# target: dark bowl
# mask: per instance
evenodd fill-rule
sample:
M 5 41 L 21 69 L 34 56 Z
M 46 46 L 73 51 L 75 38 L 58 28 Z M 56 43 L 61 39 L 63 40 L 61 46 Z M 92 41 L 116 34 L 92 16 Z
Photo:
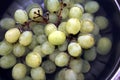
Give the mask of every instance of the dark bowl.
M 91 62 L 91 70 L 87 73 L 85 75 L 85 80 L 111 80 L 111 79 L 119 67 L 120 65 L 120 48 L 119 50 L 120 46 L 120 13 L 114 1 L 112 0 L 95 0 L 98 1 L 101 6 L 101 8 L 98 13 L 94 14 L 97 15 L 101 15 L 105 16 L 109 19 L 110 25 L 109 23 L 110 29 L 106 30 L 100 33 L 104 36 L 109 36 L 112 40 L 113 45 L 111 50 L 109 54 L 104 56 L 98 55 L 96 59 L 94 60 L 96 61 Z M 32 1 L 26 0 L 2 0 L 0 4 L 0 20 L 3 17 L 12 17 L 14 12 L 17 8 L 24 8 L 28 5 L 33 2 L 36 2 L 40 4 L 43 0 L 30 0 Z M 11 69 L 5 70 L 0 68 L 0 80 L 12 80 L 11 75 Z M 0 28 L 0 42 L 3 39 L 5 31 L 4 30 Z M 47 80 L 54 80 L 51 78 L 55 75 L 53 74 L 51 75 L 47 75 Z M 12 6 L 9 5 L 13 4 L 12 5 Z

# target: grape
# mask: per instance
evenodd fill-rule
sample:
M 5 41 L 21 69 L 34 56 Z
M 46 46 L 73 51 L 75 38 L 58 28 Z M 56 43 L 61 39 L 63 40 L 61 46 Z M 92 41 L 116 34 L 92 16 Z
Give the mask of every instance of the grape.
M 15 28 L 12 28 L 8 30 L 5 34 L 5 39 L 10 43 L 15 43 L 19 38 L 21 33 L 20 33 L 19 29 Z
M 41 17 L 43 14 L 42 8 L 40 7 L 38 8 L 32 8 L 29 12 L 29 16 L 31 20 L 37 21 L 41 21 L 42 19 L 42 17 Z M 40 15 L 40 16 L 39 17 L 39 15 Z
M 11 44 L 6 41 L 2 41 L 1 43 L 0 41 L 0 55 L 2 56 L 7 55 L 11 53 L 13 48 L 12 44 Z
M 16 80 L 23 79 L 26 75 L 27 69 L 25 65 L 21 63 L 17 63 L 13 68 L 12 71 L 12 75 L 13 79 L 18 79 Z
M 42 25 L 36 24 L 38 25 L 34 25 L 32 29 L 36 36 L 37 34 L 37 36 L 44 33 L 44 26 Z
M 108 19 L 102 16 L 99 16 L 95 17 L 95 22 L 98 26 L 100 30 L 103 30 L 107 28 L 108 27 L 108 23 L 109 23 Z
M 0 24 L 3 29 L 7 29 L 7 30 L 11 28 L 14 28 L 15 27 L 15 23 L 14 19 L 10 18 L 3 18 L 2 20 L 1 18 Z
M 100 38 L 97 44 L 97 52 L 101 55 L 105 55 L 109 53 L 111 49 L 112 45 L 112 43 L 110 39 L 106 37 L 101 37 L 103 38 Z
M 33 51 L 39 53 L 41 57 L 45 57 L 46 55 L 47 54 L 43 54 L 42 51 L 41 46 L 40 45 L 36 45 L 38 46 L 34 47 Z
M 65 80 L 77 80 L 77 74 L 71 69 L 67 69 L 65 72 Z
M 84 75 L 85 74 L 80 73 L 78 74 L 77 75 L 77 80 L 85 80 Z
M 20 44 L 24 46 L 28 46 L 32 41 L 32 37 L 33 35 L 31 31 L 25 31 L 20 35 L 19 42 Z
M 73 34 L 73 35 L 77 34 L 80 30 L 81 26 L 81 24 L 79 20 L 75 18 L 71 18 L 67 21 L 66 26 L 66 30 L 69 34 Z
M 41 44 L 47 41 L 47 36 L 44 34 L 40 34 L 42 35 L 37 36 L 37 41 L 40 45 Z
M 98 35 L 100 31 L 99 27 L 97 26 L 99 25 L 94 24 L 94 29 L 91 33 L 94 35 Z
M 61 15 L 62 19 L 67 19 L 69 14 L 69 9 L 65 7 L 64 7 L 61 12 Z
M 66 68 L 64 68 L 60 70 L 55 77 L 55 80 L 65 80 L 65 74 Z
M 75 42 L 71 42 L 68 46 L 68 52 L 71 56 L 76 57 L 80 56 L 82 54 L 82 50 L 81 46 L 77 43 Z
M 37 47 L 37 43 L 38 44 L 36 35 L 33 35 L 32 37 L 32 41 L 28 47 L 28 48 L 32 50 L 32 48 L 33 50 L 36 45 Z
M 35 80 L 46 80 L 45 72 L 43 68 L 42 67 L 39 67 L 31 69 L 31 73 L 30 71 L 32 79 Z
M 92 61 L 95 60 L 96 56 L 97 56 L 96 49 L 97 48 L 94 47 L 90 48 L 90 49 L 85 51 L 84 54 L 84 59 L 88 61 Z
M 86 20 L 93 21 L 93 17 L 94 18 L 92 14 L 88 13 L 84 13 L 81 18 L 81 20 Z
M 89 33 L 93 31 L 94 29 L 94 23 L 91 21 L 87 20 L 83 20 L 81 23 L 81 27 L 80 31 L 83 33 Z
M 82 68 L 82 64 L 83 64 L 81 59 L 71 59 L 69 65 L 69 66 L 74 72 L 79 73 L 81 72 Z
M 58 50 L 61 51 L 66 51 L 68 46 L 68 44 L 67 39 L 62 45 L 58 45 Z
M 59 26 L 58 25 L 58 30 L 63 32 L 67 35 L 65 36 L 68 36 L 68 34 L 66 30 L 66 22 L 61 22 Z
M 13 49 L 13 53 L 16 57 L 20 57 L 24 55 L 25 53 L 25 47 L 20 44 L 15 44 Z
M 45 71 L 45 73 L 51 74 L 51 73 L 55 72 L 56 68 L 56 67 L 55 63 L 49 60 L 47 60 L 43 62 L 41 66 Z
M 87 73 L 90 69 L 91 67 L 88 61 L 84 60 L 83 61 L 82 72 L 85 73 Z
M 57 66 L 62 67 L 67 66 L 69 59 L 69 58 L 68 54 L 64 52 L 60 52 L 55 58 L 55 63 Z
M 82 5 L 80 4 L 76 4 L 72 5 L 75 7 L 79 7 L 81 9 L 82 13 L 83 13 L 84 13 L 84 9 Z M 82 15 L 83 15 L 84 14 L 82 14 Z
M 83 35 L 78 37 L 78 42 L 82 48 L 87 49 L 92 47 L 93 45 L 94 47 L 95 42 L 93 37 L 90 35 Z
M 11 54 L 7 55 L 6 55 L 0 58 L 0 67 L 6 69 L 8 69 L 12 67 L 16 64 L 16 60 L 15 56 L 14 56 Z
M 31 52 L 29 53 L 28 53 L 25 60 L 27 65 L 30 67 L 35 68 L 39 66 L 41 64 L 42 60 L 41 55 L 40 57 L 39 53 L 35 52 Z
M 20 80 L 32 80 L 32 78 L 28 76 L 23 77 L 25 78 L 19 79 Z
M 63 0 L 63 4 L 64 2 L 67 6 L 67 8 L 69 8 L 73 6 L 74 4 L 74 0 Z
M 23 24 L 28 21 L 28 17 L 26 11 L 21 9 L 19 9 L 15 11 L 14 16 L 15 19 L 18 23 Z
M 46 55 L 52 54 L 54 52 L 55 48 L 56 47 L 47 41 L 43 43 L 41 47 L 42 53 Z
M 52 23 L 56 23 L 57 19 L 58 21 L 58 16 L 54 13 L 49 13 L 49 22 Z
M 74 0 L 75 3 L 84 3 L 86 1 L 84 0 Z
M 71 18 L 75 18 L 80 19 L 82 15 L 82 10 L 78 7 L 72 7 L 69 12 L 69 17 Z
M 98 11 L 100 6 L 99 6 L 98 2 L 94 1 L 88 1 L 85 5 L 85 10 L 89 13 L 94 13 Z
M 45 33 L 47 36 L 54 31 L 57 31 L 57 28 L 54 24 L 50 23 L 46 25 L 45 28 Z
M 46 0 L 46 6 L 48 11 L 52 13 L 55 12 L 57 12 L 59 10 L 60 6 L 60 4 L 58 0 Z
M 52 32 L 48 37 L 48 40 L 51 44 L 56 45 L 60 45 L 64 43 L 66 39 L 66 37 L 65 33 L 64 33 L 61 31 L 56 31 Z

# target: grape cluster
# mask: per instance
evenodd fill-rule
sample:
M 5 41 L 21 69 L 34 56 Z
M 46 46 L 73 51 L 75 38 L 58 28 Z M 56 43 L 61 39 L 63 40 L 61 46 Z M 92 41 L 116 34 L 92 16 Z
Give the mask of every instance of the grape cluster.
M 7 69 L 12 68 L 12 76 L 14 80 L 46 80 L 47 78 L 46 74 L 55 74 L 55 76 L 54 80 L 84 80 L 84 73 L 90 72 L 89 71 L 91 67 L 91 66 L 89 62 L 93 61 L 96 59 L 97 53 L 100 55 L 106 55 L 110 52 L 112 45 L 112 41 L 107 37 L 101 36 L 100 31 L 107 29 L 109 23 L 107 18 L 101 15 L 97 16 L 93 15 L 99 10 L 100 6 L 97 1 L 87 0 L 89 1 L 81 0 L 44 0 L 44 12 L 42 7 L 38 4 L 34 3 L 30 5 L 24 10 L 20 9 L 16 10 L 14 14 L 14 18 L 5 18 L 1 19 L 0 24 L 1 28 L 7 30 L 4 37 L 3 41 L 0 42 L 0 67 L 4 69 Z

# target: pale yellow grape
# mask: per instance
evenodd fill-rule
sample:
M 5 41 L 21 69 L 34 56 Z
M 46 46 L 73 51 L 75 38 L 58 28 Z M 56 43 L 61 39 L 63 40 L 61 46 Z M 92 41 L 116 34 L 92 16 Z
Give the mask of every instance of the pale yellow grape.
M 84 12 L 84 8 L 81 4 L 77 3 L 72 6 L 77 7 L 79 7 L 82 11 L 83 14 Z
M 25 76 L 24 78 L 18 80 L 34 80 L 29 76 Z
M 22 79 L 26 76 L 27 69 L 25 65 L 21 63 L 17 63 L 13 68 L 12 71 L 12 75 L 13 79 L 17 80 Z
M 65 72 L 65 80 L 77 80 L 77 73 L 76 73 L 71 69 L 67 69 Z
M 69 42 L 68 48 L 68 52 L 71 56 L 76 57 L 80 56 L 82 53 L 82 49 L 80 45 L 78 44 L 80 43 L 72 42 L 70 44 Z
M 45 33 L 47 36 L 54 31 L 57 31 L 57 27 L 52 23 L 50 23 L 46 25 L 45 28 Z
M 94 29 L 94 23 L 91 21 L 87 20 L 83 20 L 81 23 L 81 27 L 80 32 L 85 33 L 89 33 L 93 31 Z
M 64 33 L 60 31 L 56 31 L 52 32 L 48 37 L 48 40 L 51 44 L 56 45 L 60 45 L 64 43 L 66 39 L 66 37 L 65 33 Z
M 66 68 L 62 68 L 55 76 L 55 80 L 65 80 L 65 71 L 68 69 Z
M 21 24 L 23 24 L 28 21 L 28 17 L 26 11 L 21 9 L 19 9 L 15 11 L 14 16 L 14 17 L 16 21 L 17 22 Z
M 41 17 L 43 14 L 42 8 L 38 7 L 40 8 L 34 8 L 29 11 L 29 15 L 30 19 L 34 20 L 35 21 L 41 21 L 42 19 L 42 17 Z M 42 15 L 40 16 L 38 18 L 38 15 Z M 35 13 L 36 13 L 36 14 L 35 15 Z
M 69 55 L 68 54 L 64 52 L 60 52 L 55 58 L 55 64 L 60 67 L 62 67 L 67 66 L 67 65 L 69 61 Z
M 91 35 L 87 34 L 88 35 L 83 35 L 78 37 L 78 42 L 81 47 L 85 49 L 87 49 L 93 47 L 95 43 L 94 39 Z
M 41 64 L 42 60 L 41 55 L 40 57 L 39 53 L 35 52 L 31 52 L 29 53 L 28 53 L 25 60 L 27 65 L 30 67 L 35 68 L 39 66 Z
M 46 80 L 46 77 L 44 69 L 42 67 L 38 67 L 36 68 L 32 68 L 30 74 L 33 80 Z
M 71 18 L 67 21 L 66 26 L 66 30 L 69 34 L 73 34 L 73 35 L 77 34 L 80 30 L 81 26 L 81 24 L 79 20 L 80 19 L 75 18 Z
M 69 17 L 71 18 L 75 18 L 80 19 L 83 13 L 82 12 L 81 8 L 77 7 L 72 7 L 69 12 Z
M 81 18 L 81 20 L 86 20 L 93 21 L 94 18 L 92 14 L 88 13 L 84 13 Z
M 21 33 L 20 32 L 18 28 L 12 28 L 8 30 L 5 34 L 5 39 L 10 43 L 15 43 L 19 38 Z
M 24 46 L 28 46 L 32 41 L 32 37 L 33 35 L 31 31 L 25 31 L 20 35 L 19 42 L 20 44 Z

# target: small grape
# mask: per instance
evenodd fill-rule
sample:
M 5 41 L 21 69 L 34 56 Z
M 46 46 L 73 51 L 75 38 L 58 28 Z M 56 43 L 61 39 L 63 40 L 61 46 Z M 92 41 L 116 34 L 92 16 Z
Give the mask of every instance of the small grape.
M 65 71 L 68 69 L 66 68 L 62 68 L 55 76 L 55 80 L 65 80 Z
M 79 7 L 81 10 L 83 14 L 84 12 L 84 8 L 81 4 L 77 3 L 72 6 L 77 7 Z
M 26 11 L 21 9 L 19 9 L 15 11 L 14 16 L 15 19 L 18 23 L 23 24 L 28 21 L 28 17 Z
M 84 60 L 83 59 L 82 71 L 82 73 L 87 73 L 90 69 L 91 67 L 88 61 Z
M 98 35 L 100 31 L 99 27 L 97 27 L 99 26 L 95 24 L 94 27 L 94 29 L 91 33 L 94 35 Z
M 20 32 L 18 28 L 13 28 L 9 29 L 5 34 L 5 38 L 7 42 L 8 41 L 10 43 L 15 43 L 19 38 L 21 33 Z
M 77 80 L 85 80 L 84 74 L 83 73 L 79 73 L 78 75 L 77 73 Z
M 92 14 L 88 13 L 84 13 L 81 18 L 81 20 L 86 20 L 93 21 L 94 18 Z
M 64 7 L 62 11 L 61 10 L 61 15 L 62 19 L 67 19 L 69 15 L 69 9 L 65 7 Z
M 77 80 L 77 74 L 71 69 L 67 69 L 65 72 L 65 80 Z
M 57 19 L 58 21 L 58 16 L 54 13 L 49 13 L 49 18 L 48 22 L 52 23 L 56 23 Z
M 62 45 L 58 45 L 58 50 L 61 51 L 66 51 L 68 46 L 68 44 L 67 39 Z
M 44 34 L 40 34 L 42 35 L 37 36 L 37 41 L 40 45 L 41 44 L 47 41 L 47 36 Z
M 29 76 L 25 76 L 24 78 L 18 80 L 31 80 L 33 79 Z

